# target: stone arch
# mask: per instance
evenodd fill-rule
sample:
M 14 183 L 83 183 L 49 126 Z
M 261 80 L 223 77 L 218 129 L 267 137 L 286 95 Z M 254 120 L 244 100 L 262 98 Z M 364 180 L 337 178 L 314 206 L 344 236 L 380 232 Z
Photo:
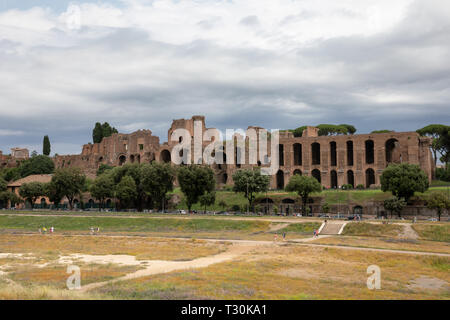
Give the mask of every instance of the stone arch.
M 321 174 L 320 170 L 316 169 L 313 169 L 315 170 L 312 170 L 311 175 L 312 173 L 312 177 L 314 177 L 320 184 L 321 182 Z
M 373 169 L 372 168 L 368 168 L 365 173 L 366 173 L 366 187 L 368 188 L 373 184 L 375 184 L 375 173 Z
M 302 164 L 302 144 L 298 143 L 296 143 L 293 145 L 294 159 L 294 165 L 297 166 L 301 166 Z
M 399 163 L 400 161 L 400 151 L 398 139 L 392 138 L 388 140 L 387 140 L 385 144 L 385 156 L 386 162 L 387 164 L 392 163 Z
M 347 184 L 348 184 L 352 185 L 353 189 L 355 187 L 354 178 L 354 172 L 352 170 L 348 170 L 347 173 Z
M 301 176 L 302 175 L 302 171 L 298 169 L 297 169 L 295 170 L 294 170 L 293 174 L 296 175 L 300 175 Z
M 338 184 L 337 172 L 334 170 L 332 170 L 330 174 L 330 184 L 331 188 L 336 188 L 337 190 Z
M 316 142 L 312 144 L 311 145 L 312 165 L 320 165 L 320 144 Z
M 335 141 L 331 141 L 330 144 L 330 165 L 333 166 L 337 166 L 337 145 Z
M 374 162 L 374 141 L 372 140 L 366 140 L 365 143 L 365 152 L 366 164 L 373 164 Z
M 277 189 L 284 189 L 284 173 L 281 169 L 277 171 L 276 177 Z
M 165 149 L 161 151 L 160 156 L 160 161 L 165 163 L 169 163 L 171 160 L 171 154 L 169 150 Z
M 279 144 L 279 164 L 280 166 L 284 166 L 284 146 L 283 144 Z
M 349 166 L 353 166 L 354 164 L 354 158 L 353 145 L 353 141 L 348 141 L 346 142 L 347 152 L 347 165 Z
M 126 157 L 125 155 L 121 155 L 120 157 L 119 155 L 119 166 L 122 166 L 126 161 Z

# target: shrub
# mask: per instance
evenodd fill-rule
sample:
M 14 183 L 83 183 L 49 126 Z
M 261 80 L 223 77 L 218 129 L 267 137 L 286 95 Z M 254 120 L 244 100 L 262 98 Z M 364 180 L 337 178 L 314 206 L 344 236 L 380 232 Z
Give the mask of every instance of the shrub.
M 363 184 L 358 184 L 356 187 L 356 189 L 360 190 L 364 190 L 365 188 Z

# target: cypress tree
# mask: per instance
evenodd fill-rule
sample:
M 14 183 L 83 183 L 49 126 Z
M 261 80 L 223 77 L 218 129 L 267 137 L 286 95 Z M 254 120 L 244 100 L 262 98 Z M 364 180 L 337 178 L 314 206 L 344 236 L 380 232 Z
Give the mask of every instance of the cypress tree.
M 50 142 L 48 135 L 45 135 L 43 141 L 43 154 L 47 156 L 49 156 L 51 151 L 51 147 Z

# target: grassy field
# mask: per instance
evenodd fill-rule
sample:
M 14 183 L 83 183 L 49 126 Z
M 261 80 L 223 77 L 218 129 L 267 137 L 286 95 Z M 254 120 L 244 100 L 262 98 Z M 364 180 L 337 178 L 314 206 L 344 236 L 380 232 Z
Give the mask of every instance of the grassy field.
M 306 223 L 293 223 L 279 230 L 278 232 L 284 232 L 290 234 L 303 234 L 310 235 L 321 226 L 321 223 L 317 222 L 308 222 Z
M 438 241 L 450 242 L 450 225 L 448 224 L 440 224 L 436 225 L 426 224 L 414 224 L 412 227 L 419 235 L 421 239 L 424 239 Z
M 360 222 L 358 223 L 348 223 L 345 227 L 342 234 L 343 235 L 359 236 L 388 237 L 398 236 L 402 232 L 404 227 L 400 225 L 396 224 L 376 224 Z
M 196 270 L 177 272 L 115 283 L 95 290 L 93 294 L 109 296 L 119 299 L 286 299 L 434 299 L 450 299 L 448 287 L 437 287 L 432 291 L 414 285 L 415 281 L 424 277 L 433 281 L 449 281 L 449 258 L 421 257 L 383 253 L 372 253 L 323 248 L 302 248 L 287 246 L 263 248 L 255 249 L 248 257 L 231 262 L 216 264 L 209 267 Z M 368 290 L 366 285 L 367 277 L 367 266 L 377 264 L 382 270 L 382 290 Z
M 163 218 L 125 218 L 103 217 L 77 217 L 63 216 L 59 217 L 47 216 L 30 216 L 11 215 L 7 216 L 0 216 L 0 229 L 7 229 L 35 231 L 45 226 L 48 230 L 52 225 L 57 231 L 89 231 L 90 227 L 100 227 L 102 232 L 186 232 L 209 231 L 213 232 L 220 231 L 234 231 L 249 232 L 266 231 L 271 223 L 267 221 L 236 220 L 201 218 L 194 219 L 184 218 L 175 218 L 171 219 Z

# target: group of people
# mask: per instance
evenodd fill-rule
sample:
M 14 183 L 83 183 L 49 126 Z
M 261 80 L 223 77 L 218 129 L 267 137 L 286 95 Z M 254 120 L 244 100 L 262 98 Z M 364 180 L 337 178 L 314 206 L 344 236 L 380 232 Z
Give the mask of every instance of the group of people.
M 283 241 L 285 241 L 286 237 L 286 232 L 283 232 L 282 235 Z M 276 232 L 274 236 L 274 241 L 277 241 L 278 239 L 278 235 Z
M 54 233 L 54 228 L 53 226 L 49 228 L 49 230 L 47 230 L 47 229 L 44 225 L 44 227 L 38 229 L 39 234 L 47 234 L 49 232 L 50 234 Z
M 90 233 L 91 235 L 98 234 L 100 232 L 100 228 L 99 227 L 95 228 L 94 227 L 90 227 Z

